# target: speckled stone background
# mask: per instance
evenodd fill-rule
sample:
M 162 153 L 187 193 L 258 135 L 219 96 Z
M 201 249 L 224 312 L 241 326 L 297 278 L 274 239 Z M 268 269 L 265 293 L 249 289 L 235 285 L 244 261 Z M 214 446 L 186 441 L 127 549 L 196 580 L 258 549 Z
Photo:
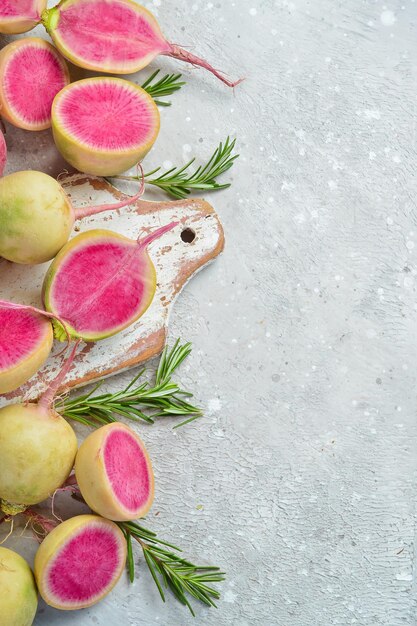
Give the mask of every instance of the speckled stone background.
M 153 455 L 157 482 L 156 503 L 147 523 L 160 534 L 181 544 L 190 556 L 220 565 L 228 574 L 218 611 L 198 606 L 196 620 L 170 598 L 163 606 L 143 563 L 132 586 L 124 579 L 110 597 L 92 609 L 71 615 L 42 607 L 36 625 L 223 626 L 319 626 L 357 624 L 363 626 L 416 624 L 415 539 L 417 445 L 416 358 L 416 310 L 417 216 L 416 212 L 417 4 L 412 0 L 232 0 L 175 2 L 157 0 L 145 4 L 157 14 L 165 33 L 174 41 L 192 48 L 232 74 L 248 78 L 233 94 L 205 73 L 181 66 L 188 86 L 172 98 L 174 106 L 162 112 L 162 133 L 146 163 L 181 163 L 194 154 L 204 159 L 226 134 L 237 136 L 241 157 L 232 173 L 233 188 L 209 197 L 223 220 L 227 238 L 226 252 L 218 261 L 195 278 L 177 302 L 171 325 L 171 337 L 193 341 L 194 350 L 180 377 L 206 409 L 206 419 L 174 432 L 168 420 L 151 428 L 137 427 Z M 57 174 L 64 166 L 56 156 L 48 131 L 34 137 L 8 127 L 7 140 L 11 154 L 10 170 L 26 165 Z M 174 61 L 159 59 L 151 67 L 172 71 L 180 68 Z M 130 378 L 126 374 L 109 380 L 107 388 L 116 390 Z M 36 549 L 33 540 L 18 543 L 28 557 Z

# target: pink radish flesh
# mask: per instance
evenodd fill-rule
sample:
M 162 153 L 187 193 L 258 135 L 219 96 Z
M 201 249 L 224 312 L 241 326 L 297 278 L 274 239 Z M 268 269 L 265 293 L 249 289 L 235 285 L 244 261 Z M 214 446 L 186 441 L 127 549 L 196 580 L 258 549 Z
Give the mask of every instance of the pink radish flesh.
M 3 135 L 1 131 L 0 132 L 0 177 L 3 173 L 6 165 L 7 159 L 7 149 L 5 140 Z
M 35 7 L 37 3 L 32 0 L 2 0 L 0 7 L 0 17 L 19 17 L 23 16 L 32 18 L 36 18 L 41 19 Z
M 114 275 L 114 268 L 118 268 L 125 263 L 132 250 L 131 244 L 104 242 L 81 249 L 78 254 L 70 255 L 62 265 L 60 271 L 66 285 L 71 285 L 70 289 L 64 291 L 58 274 L 51 293 L 52 300 L 57 304 L 63 318 L 81 334 L 90 332 L 93 328 L 98 334 L 105 331 L 110 327 L 125 324 L 140 306 L 144 295 L 145 287 L 143 276 L 145 268 L 145 259 L 140 258 L 136 259 L 135 272 L 122 272 L 119 277 L 115 276 L 113 281 L 108 280 Z M 84 276 L 84 280 L 79 279 Z
M 20 311 L 13 309 L 0 308 L 0 371 L 13 366 L 37 349 L 44 340 L 49 331 L 50 323 L 49 319 L 43 319 L 38 316 L 24 310 Z
M 2 97 L 7 105 L 12 123 L 16 120 L 16 125 L 33 130 L 37 127 L 43 127 L 50 124 L 52 102 L 57 93 L 69 83 L 69 76 L 63 61 L 52 46 L 39 45 L 35 40 L 22 45 L 10 54 L 5 67 L 1 87 L 3 91 Z
M 60 252 L 54 260 L 45 277 L 43 288 L 44 303 L 47 310 L 63 319 L 69 328 L 71 335 L 90 341 L 96 341 L 115 334 L 133 323 L 144 313 L 151 303 L 156 289 L 156 275 L 154 266 L 147 252 L 147 246 L 177 225 L 172 223 L 158 229 L 142 239 L 134 241 L 111 231 L 101 230 L 87 231 L 71 240 Z M 56 328 L 56 337 L 61 339 L 59 328 Z
M 132 90 L 127 82 L 118 84 L 103 79 L 102 81 L 84 83 L 80 82 L 60 98 L 55 111 L 55 115 L 64 128 L 80 142 L 88 147 L 105 150 L 122 149 L 127 150 L 150 140 L 155 131 L 155 112 L 149 106 L 148 98 L 145 93 L 141 102 L 138 92 Z
M 101 595 L 104 591 L 114 580 L 115 573 L 120 567 L 120 545 L 116 536 L 110 528 L 95 526 L 89 527 L 87 526 L 65 544 L 51 564 L 47 576 L 47 586 L 55 600 L 69 607 L 72 603 L 77 605 L 92 601 L 96 597 Z
M 130 3 L 104 0 L 93 0 L 76 3 L 59 9 L 60 17 L 58 28 L 60 40 L 77 56 L 93 63 L 101 63 L 104 52 L 107 64 L 126 65 L 149 56 L 153 58 L 158 54 L 170 51 L 170 44 L 166 42 L 161 33 L 157 32 L 145 14 L 138 13 Z
M 131 434 L 123 430 L 113 430 L 106 439 L 104 451 L 104 460 L 106 473 L 115 495 L 121 504 L 128 510 L 135 512 L 149 500 L 150 484 L 148 462 L 141 447 Z
M 240 81 L 230 81 L 218 70 L 202 59 L 174 44 L 169 43 L 164 37 L 154 16 L 143 7 L 129 0 L 65 0 L 57 6 L 44 13 L 43 19 L 45 26 L 61 53 L 74 63 L 88 69 L 110 73 L 122 74 L 133 73 L 145 67 L 158 55 L 166 55 L 208 70 L 228 86 L 235 87 Z

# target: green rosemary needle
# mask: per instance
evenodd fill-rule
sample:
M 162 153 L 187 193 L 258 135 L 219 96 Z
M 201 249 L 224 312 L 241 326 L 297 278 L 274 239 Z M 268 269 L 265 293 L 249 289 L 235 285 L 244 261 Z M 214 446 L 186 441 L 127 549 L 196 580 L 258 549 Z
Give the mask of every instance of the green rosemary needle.
M 218 183 L 216 179 L 232 167 L 234 162 L 240 155 L 233 153 L 235 147 L 236 139 L 231 140 L 228 136 L 225 142 L 221 142 L 217 147 L 207 162 L 203 165 L 198 166 L 194 171 L 189 171 L 196 159 L 194 158 L 181 167 L 172 167 L 158 176 L 154 177 L 161 170 L 161 166 L 145 174 L 144 179 L 146 184 L 155 186 L 161 189 L 171 196 L 180 199 L 186 198 L 190 194 L 196 191 L 213 191 L 229 188 L 231 183 Z M 131 175 L 127 176 L 116 176 L 112 178 L 120 180 L 139 180 L 138 175 Z
M 163 601 L 165 602 L 165 596 L 164 589 L 169 589 L 182 604 L 188 607 L 193 616 L 196 616 L 187 596 L 191 596 L 209 606 L 217 607 L 214 600 L 219 599 L 221 593 L 210 584 L 225 581 L 225 573 L 220 571 L 218 567 L 196 565 L 180 557 L 178 552 L 183 552 L 178 547 L 159 539 L 155 533 L 134 522 L 124 522 L 118 524 L 125 536 L 128 548 L 128 555 L 127 564 L 131 583 L 134 579 L 134 562 L 132 544 L 132 538 L 136 540 L 141 546 L 146 563 Z
M 176 425 L 177 428 L 202 416 L 202 410 L 192 405 L 188 400 L 193 394 L 181 389 L 178 384 L 172 381 L 172 375 L 191 352 L 191 344 L 187 343 L 181 346 L 179 338 L 170 351 L 167 346 L 163 352 L 155 376 L 155 382 L 153 386 L 147 381 L 137 384 L 139 378 L 147 371 L 143 368 L 122 391 L 95 395 L 101 384 L 101 381 L 89 393 L 70 399 L 63 399 L 56 407 L 57 411 L 65 417 L 93 427 L 117 421 L 118 416 L 137 421 L 142 420 L 152 425 L 157 417 L 168 416 L 187 416 L 186 420 Z
M 153 82 L 159 73 L 160 70 L 156 70 L 142 85 L 142 87 L 155 101 L 157 105 L 166 107 L 171 106 L 171 102 L 158 99 L 170 95 L 179 90 L 186 84 L 185 81 L 180 80 L 182 76 L 181 74 L 167 74 L 157 81 Z

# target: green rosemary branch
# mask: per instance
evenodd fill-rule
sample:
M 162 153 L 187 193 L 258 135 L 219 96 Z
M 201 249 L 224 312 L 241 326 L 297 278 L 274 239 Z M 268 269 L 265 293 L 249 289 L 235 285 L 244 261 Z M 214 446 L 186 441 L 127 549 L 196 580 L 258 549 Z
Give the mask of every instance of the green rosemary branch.
M 180 557 L 176 552 L 182 552 L 180 548 L 159 539 L 156 534 L 134 522 L 124 522 L 118 524 L 125 536 L 128 548 L 128 555 L 127 564 L 131 583 L 134 579 L 134 562 L 132 544 L 132 538 L 136 540 L 141 546 L 146 563 L 163 601 L 165 602 L 165 596 L 164 589 L 169 589 L 182 604 L 188 607 L 193 616 L 196 616 L 187 596 L 191 596 L 209 606 L 217 607 L 214 601 L 220 598 L 220 592 L 211 586 L 211 583 L 221 582 L 225 580 L 225 573 L 220 571 L 218 567 L 208 566 L 198 566 Z
M 181 345 L 178 338 L 171 350 L 166 347 L 163 352 L 155 376 L 155 383 L 153 387 L 148 381 L 135 385 L 146 370 L 142 369 L 124 389 L 118 392 L 94 395 L 101 383 L 97 384 L 91 392 L 69 400 L 65 399 L 56 406 L 57 411 L 65 417 L 92 427 L 117 421 L 117 416 L 136 421 L 142 420 L 152 425 L 156 418 L 164 416 L 187 416 L 186 420 L 175 426 L 177 428 L 202 416 L 202 411 L 188 402 L 187 399 L 192 397 L 192 394 L 181 389 L 178 384 L 172 381 L 172 375 L 191 352 L 191 343 Z
M 161 166 L 145 174 L 145 184 L 152 185 L 158 187 L 164 191 L 169 195 L 181 199 L 185 198 L 191 193 L 197 191 L 211 191 L 229 188 L 231 183 L 225 183 L 221 184 L 217 182 L 217 178 L 231 168 L 234 162 L 239 156 L 239 154 L 232 154 L 235 147 L 236 139 L 231 140 L 228 136 L 225 142 L 220 143 L 206 164 L 198 166 L 194 171 L 190 172 L 190 167 L 195 162 L 195 158 L 192 159 L 182 167 L 174 167 L 154 178 L 153 175 L 161 171 Z M 140 180 L 136 174 L 129 176 L 117 176 L 112 178 L 122 180 Z
M 157 105 L 166 107 L 171 106 L 171 102 L 163 100 L 159 100 L 159 98 L 170 95 L 179 90 L 186 84 L 185 81 L 180 80 L 182 76 L 181 74 L 168 74 L 164 76 L 156 82 L 152 83 L 159 73 L 160 70 L 156 70 L 142 85 L 142 87 L 155 101 Z

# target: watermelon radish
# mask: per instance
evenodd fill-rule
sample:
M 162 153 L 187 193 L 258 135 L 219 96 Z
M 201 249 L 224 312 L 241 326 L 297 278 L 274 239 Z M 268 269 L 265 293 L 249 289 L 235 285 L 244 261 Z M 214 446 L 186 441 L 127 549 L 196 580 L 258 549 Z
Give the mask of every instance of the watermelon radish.
M 0 176 L 2 176 L 6 165 L 7 159 L 7 148 L 4 136 L 2 132 L 0 130 Z
M 90 607 L 95 604 L 110 592 L 119 579 L 124 569 L 127 555 L 127 545 L 123 533 L 117 525 L 110 521 L 94 515 L 79 515 L 63 522 L 50 532 L 42 542 L 35 556 L 34 568 L 36 580 L 41 597 L 48 605 L 63 610 L 72 610 Z
M 205 61 L 180 47 L 166 41 L 154 16 L 142 6 L 131 0 L 62 0 L 59 5 L 44 12 L 41 19 L 59 51 L 74 64 L 91 70 L 115 74 L 131 74 L 145 67 L 158 55 L 170 56 L 193 65 L 205 68 L 230 87 L 236 86 L 240 81 L 233 82 Z
M 147 236 L 134 241 L 120 234 L 105 229 L 96 229 L 79 234 L 67 243 L 52 262 L 45 276 L 43 287 L 43 297 L 45 308 L 64 321 L 70 336 L 88 341 L 96 341 L 113 335 L 127 327 L 142 316 L 151 303 L 156 289 L 156 271 L 147 251 L 147 246 L 165 233 L 175 227 L 177 223 L 171 223 L 158 229 Z M 64 338 L 61 325 L 54 322 L 55 335 L 60 341 Z
M 47 0 L 1 0 L 0 7 L 0 33 L 11 34 L 18 34 L 26 32 L 34 28 L 41 20 L 42 13 L 46 8 Z
M 51 110 L 52 102 L 56 94 L 70 82 L 69 72 L 66 62 L 52 45 L 42 39 L 32 37 L 14 41 L 3 48 L 0 53 L 0 97 L 1 115 L 12 124 L 22 129 L 36 131 L 47 129 L 51 126 Z
M 116 521 L 129 521 L 146 515 L 152 505 L 154 493 L 154 478 L 151 462 L 142 440 L 128 427 L 120 423 L 112 423 L 98 429 L 87 437 L 78 450 L 75 463 L 75 473 L 78 486 L 85 501 L 92 510 L 106 518 Z
M 51 320 L 54 316 L 47 312 L 28 306 L 20 305 L 0 300 L 0 394 L 11 392 L 28 380 L 38 371 L 50 353 L 53 341 L 53 332 Z
M 26 264 L 38 264 L 52 259 L 67 242 L 76 219 L 108 210 L 115 210 L 134 203 L 143 193 L 143 183 L 138 194 L 119 203 L 85 207 L 80 209 L 73 209 L 69 198 L 57 181 L 45 173 L 34 171 L 22 171 L 11 174 L 0 179 L 0 256 L 17 263 Z
M 54 397 L 68 372 L 72 364 L 78 344 L 78 341 L 57 377 L 52 382 L 37 403 L 20 403 L 8 405 L 0 409 L 0 508 L 8 515 L 14 515 L 26 509 L 28 505 L 36 504 L 44 500 L 60 487 L 71 472 L 77 450 L 77 440 L 73 429 L 53 408 Z
M 0 622 L 2 626 L 31 626 L 34 620 L 38 604 L 38 594 L 33 574 L 27 562 L 17 553 L 4 547 L 0 547 Z
M 159 112 L 154 100 L 145 90 L 135 84 L 123 79 L 106 77 L 96 77 L 78 81 L 67 86 L 56 96 L 52 108 L 52 124 L 54 140 L 63 157 L 76 169 L 93 175 L 108 176 L 120 174 L 142 160 L 154 143 L 159 133 L 160 121 Z

